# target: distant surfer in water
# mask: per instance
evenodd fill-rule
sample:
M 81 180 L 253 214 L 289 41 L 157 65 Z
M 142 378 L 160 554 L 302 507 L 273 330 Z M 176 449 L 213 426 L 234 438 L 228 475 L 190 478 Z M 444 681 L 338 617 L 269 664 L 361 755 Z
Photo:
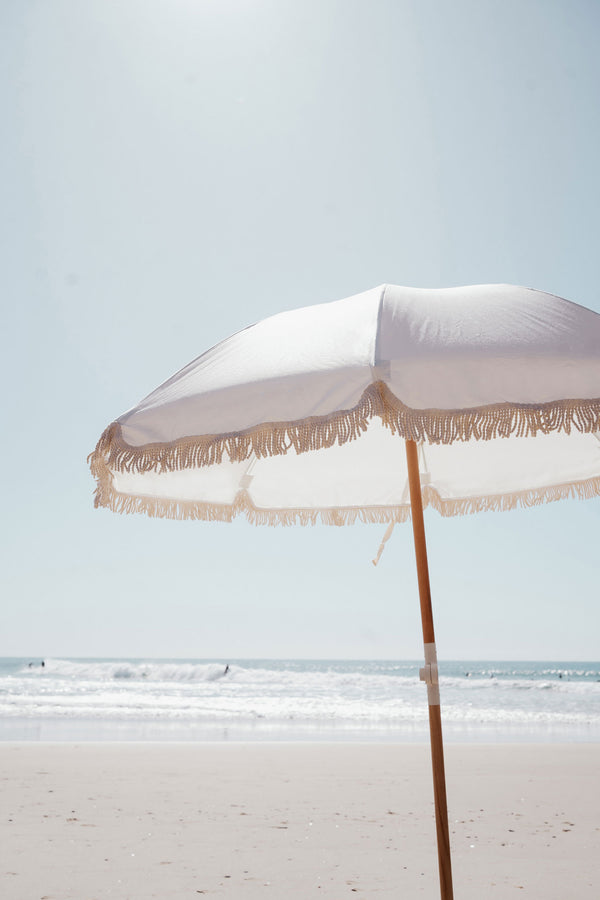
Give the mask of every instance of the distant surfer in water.
M 228 674 L 229 670 L 230 669 L 229 664 L 227 664 L 224 671 L 224 675 Z

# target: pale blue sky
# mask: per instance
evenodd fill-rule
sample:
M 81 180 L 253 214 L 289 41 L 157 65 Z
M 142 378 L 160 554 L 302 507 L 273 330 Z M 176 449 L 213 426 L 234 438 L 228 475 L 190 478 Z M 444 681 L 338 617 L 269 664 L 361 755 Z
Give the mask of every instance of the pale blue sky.
M 537 287 L 600 310 L 598 148 L 600 144 L 600 6 L 592 0 L 211 0 L 5 0 L 0 9 L 2 219 L 4 432 L 2 443 L 2 536 L 0 655 L 52 656 L 343 657 L 420 658 L 422 647 L 410 526 L 397 527 L 377 570 L 371 564 L 383 527 L 280 529 L 152 520 L 94 510 L 86 458 L 105 426 L 184 364 L 230 333 L 279 310 L 337 299 L 386 282 L 425 288 L 497 281 Z M 598 596 L 600 501 L 557 503 L 527 511 L 446 520 L 426 515 L 439 657 L 597 659 L 600 612 Z

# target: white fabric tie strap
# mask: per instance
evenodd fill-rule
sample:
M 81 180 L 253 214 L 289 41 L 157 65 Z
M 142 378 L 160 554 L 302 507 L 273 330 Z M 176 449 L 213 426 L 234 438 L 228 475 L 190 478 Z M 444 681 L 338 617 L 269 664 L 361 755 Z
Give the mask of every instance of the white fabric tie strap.
M 421 484 L 425 485 L 430 483 L 431 479 L 426 460 L 422 441 L 419 445 L 419 456 L 420 466 L 423 470 L 421 473 Z M 380 545 L 376 557 L 371 561 L 376 567 L 384 551 L 385 545 L 391 536 L 396 523 L 392 522 L 388 526 Z M 407 477 L 403 490 L 400 503 L 403 505 L 407 503 L 409 499 L 409 482 Z
M 385 545 L 391 536 L 393 532 L 396 522 L 391 522 L 388 526 L 385 533 L 378 550 L 376 557 L 372 561 L 373 565 L 377 566 L 385 547 Z
M 248 490 L 252 482 L 254 476 L 253 472 L 256 462 L 256 456 L 252 453 L 250 460 L 250 462 L 246 469 L 244 473 L 240 478 L 239 483 L 239 489 L 246 491 Z

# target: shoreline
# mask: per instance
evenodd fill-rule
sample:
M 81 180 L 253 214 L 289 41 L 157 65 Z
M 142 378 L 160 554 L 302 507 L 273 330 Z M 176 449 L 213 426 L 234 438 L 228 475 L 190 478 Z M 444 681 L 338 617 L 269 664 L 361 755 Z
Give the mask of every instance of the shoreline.
M 203 895 L 228 898 L 289 897 L 432 897 L 439 896 L 429 750 L 427 744 L 317 742 L 176 743 L 107 742 L 96 743 L 8 742 L 0 744 L 3 811 L 0 839 L 2 897 L 13 900 L 36 896 L 47 900 L 185 898 Z M 599 743 L 457 744 L 446 744 L 449 816 L 456 896 L 464 900 L 514 897 L 591 900 L 597 898 L 600 840 L 596 801 L 600 793 Z
M 405 723 L 391 727 L 337 723 L 307 719 L 295 721 L 254 719 L 200 722 L 193 720 L 172 721 L 143 718 L 112 719 L 108 718 L 0 716 L 0 744 L 20 742 L 25 743 L 197 743 L 331 743 L 404 744 L 427 743 L 429 739 L 428 722 L 422 721 L 413 724 Z M 589 725 L 528 725 L 521 723 L 492 724 L 488 723 L 466 724 L 443 720 L 444 741 L 448 744 L 600 744 L 600 730 L 595 722 Z

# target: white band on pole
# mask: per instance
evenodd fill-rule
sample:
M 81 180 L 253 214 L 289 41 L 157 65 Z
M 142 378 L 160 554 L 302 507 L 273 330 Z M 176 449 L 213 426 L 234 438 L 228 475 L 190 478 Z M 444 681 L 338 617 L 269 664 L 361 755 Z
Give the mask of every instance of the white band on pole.
M 427 684 L 428 702 L 430 706 L 440 705 L 439 679 L 436 647 L 435 643 L 424 643 L 425 661 L 425 666 L 419 670 L 419 679 Z

